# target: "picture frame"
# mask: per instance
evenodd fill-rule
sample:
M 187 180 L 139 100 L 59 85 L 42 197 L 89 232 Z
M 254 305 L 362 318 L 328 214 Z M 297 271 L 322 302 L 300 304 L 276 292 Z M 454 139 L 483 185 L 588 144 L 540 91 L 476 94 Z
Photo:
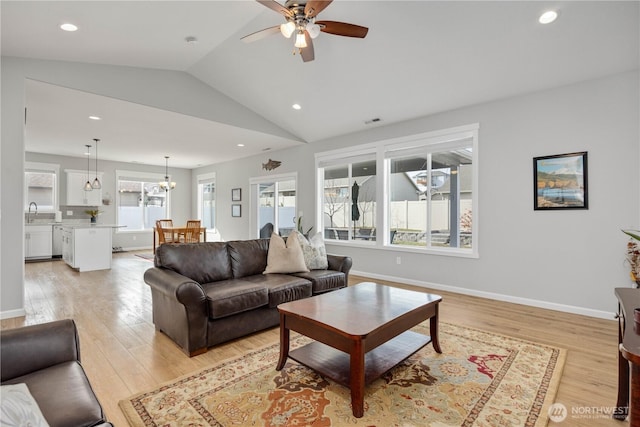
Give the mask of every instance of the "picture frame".
M 233 188 L 232 191 L 231 196 L 232 194 L 232 201 L 241 201 L 241 188 Z
M 239 204 L 232 204 L 232 217 L 241 217 L 241 205 Z
M 533 170 L 534 210 L 588 209 L 588 184 L 587 151 L 537 157 L 533 157 Z

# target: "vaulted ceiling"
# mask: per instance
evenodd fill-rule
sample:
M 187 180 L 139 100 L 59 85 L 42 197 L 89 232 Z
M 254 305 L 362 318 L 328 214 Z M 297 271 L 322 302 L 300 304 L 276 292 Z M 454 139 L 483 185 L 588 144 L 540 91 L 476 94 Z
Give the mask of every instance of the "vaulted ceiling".
M 282 16 L 254 1 L 1 1 L 2 56 L 9 56 L 184 71 L 280 127 L 292 137 L 277 137 L 219 123 L 35 82 L 26 86 L 30 117 L 51 117 L 27 123 L 26 150 L 80 156 L 84 145 L 96 136 L 105 142 L 99 147 L 104 159 L 130 161 L 130 145 L 121 136 L 124 130 L 135 136 L 142 163 L 165 164 L 160 152 L 172 152 L 172 165 L 190 168 L 303 143 L 312 143 L 335 136 L 484 102 L 550 88 L 639 68 L 639 1 L 354 1 L 336 0 L 320 13 L 319 19 L 349 22 L 370 28 L 364 40 L 322 33 L 314 40 L 315 60 L 305 63 L 294 51 L 293 42 L 278 33 L 248 44 L 240 40 L 244 35 L 285 22 Z M 99 106 L 114 114 L 102 119 L 99 136 L 76 117 L 84 108 L 87 116 Z M 190 157 L 212 133 L 227 143 L 214 152 Z M 545 26 L 537 22 L 539 15 L 548 8 L 558 11 L 558 20 Z M 57 27 L 68 20 L 80 28 L 74 33 L 65 33 Z M 150 123 L 162 124 L 166 138 L 150 131 Z M 238 139 L 255 141 L 247 151 L 235 146 Z M 186 37 L 196 37 L 197 43 L 186 43 Z M 180 150 L 175 150 L 176 137 L 181 141 Z M 300 110 L 291 109 L 294 103 L 302 105 Z

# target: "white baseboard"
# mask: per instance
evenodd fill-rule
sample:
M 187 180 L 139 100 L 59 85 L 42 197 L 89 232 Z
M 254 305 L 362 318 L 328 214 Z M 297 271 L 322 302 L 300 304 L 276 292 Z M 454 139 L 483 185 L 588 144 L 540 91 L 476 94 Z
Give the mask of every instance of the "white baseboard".
M 18 309 L 5 311 L 0 312 L 0 320 L 9 319 L 11 318 L 22 317 L 26 316 L 26 312 L 24 308 L 20 308 L 22 309 Z
M 562 304 L 507 295 L 445 285 L 434 283 L 372 273 L 351 270 L 350 274 L 373 279 L 377 279 L 417 286 L 431 289 L 442 290 L 472 296 L 519 304 L 563 312 L 610 320 L 614 320 L 615 313 Z
M 141 247 L 122 247 L 122 251 L 124 252 L 129 251 L 150 250 L 152 250 L 153 249 L 149 246 L 143 246 Z

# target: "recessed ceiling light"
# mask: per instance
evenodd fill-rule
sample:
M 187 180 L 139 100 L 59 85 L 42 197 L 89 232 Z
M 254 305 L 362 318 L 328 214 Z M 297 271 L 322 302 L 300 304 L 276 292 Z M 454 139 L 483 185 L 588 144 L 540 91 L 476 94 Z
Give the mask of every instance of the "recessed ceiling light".
M 243 147 L 246 145 L 244 144 L 240 143 L 236 145 L 239 147 Z
M 547 24 L 551 23 L 555 21 L 558 15 L 556 11 L 551 10 L 543 13 L 539 18 L 539 22 L 542 24 Z
M 77 29 L 79 28 L 75 25 L 70 23 L 65 23 L 61 25 L 60 24 L 60 28 L 65 31 L 71 32 L 79 30 Z
M 301 110 L 302 106 L 301 108 L 301 105 L 296 103 L 297 104 L 293 104 L 292 107 L 293 109 L 297 110 Z
M 92 116 L 94 115 L 87 117 L 92 120 L 101 120 L 101 117 L 97 116 Z

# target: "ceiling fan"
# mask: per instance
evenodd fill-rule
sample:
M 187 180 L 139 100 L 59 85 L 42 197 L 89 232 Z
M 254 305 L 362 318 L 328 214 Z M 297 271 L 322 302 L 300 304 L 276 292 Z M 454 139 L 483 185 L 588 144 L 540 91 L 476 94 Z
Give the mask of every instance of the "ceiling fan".
M 261 30 L 243 37 L 243 41 L 249 43 L 279 32 L 289 39 L 295 33 L 296 37 L 294 47 L 298 48 L 303 61 L 306 62 L 314 60 L 314 51 L 312 39 L 316 38 L 320 32 L 349 37 L 364 38 L 367 34 L 368 28 L 352 24 L 334 21 L 316 21 L 317 15 L 334 1 L 332 0 L 287 0 L 284 6 L 274 0 L 255 0 L 263 5 L 279 13 L 285 17 L 286 23 Z

